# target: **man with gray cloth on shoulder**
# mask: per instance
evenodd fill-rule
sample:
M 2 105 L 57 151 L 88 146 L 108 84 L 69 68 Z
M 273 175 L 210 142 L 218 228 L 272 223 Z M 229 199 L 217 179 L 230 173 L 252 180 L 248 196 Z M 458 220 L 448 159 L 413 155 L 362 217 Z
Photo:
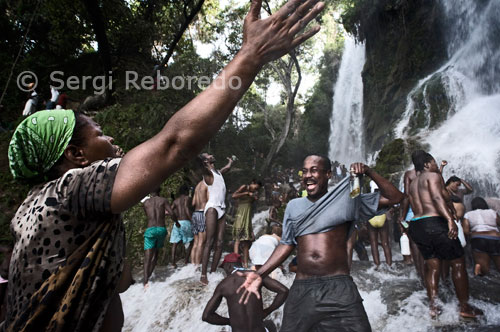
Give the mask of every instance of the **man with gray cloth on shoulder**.
M 286 209 L 283 221 L 283 234 L 281 242 L 266 263 L 254 273 L 247 273 L 245 282 L 237 291 L 244 290 L 239 301 L 247 303 L 252 293 L 260 298 L 258 291 L 263 279 L 286 259 L 296 246 L 297 250 L 297 273 L 285 304 L 281 331 L 372 331 L 357 288 L 349 274 L 346 243 L 355 221 L 366 221 L 375 215 L 378 209 L 396 204 L 405 196 L 387 180 L 362 163 L 351 164 L 351 175 L 356 176 L 368 175 L 377 185 L 380 192 L 359 195 L 351 192 L 349 176 L 340 181 L 332 190 L 328 192 L 328 181 L 331 177 L 330 160 L 326 157 L 318 155 L 310 155 L 304 159 L 302 171 L 302 182 L 307 191 L 308 196 L 290 201 Z

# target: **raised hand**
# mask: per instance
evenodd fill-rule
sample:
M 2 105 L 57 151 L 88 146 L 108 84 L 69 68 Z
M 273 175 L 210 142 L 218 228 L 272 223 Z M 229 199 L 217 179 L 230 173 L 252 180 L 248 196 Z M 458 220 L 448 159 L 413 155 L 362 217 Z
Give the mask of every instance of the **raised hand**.
M 296 47 L 319 31 L 320 27 L 316 26 L 300 35 L 296 36 L 313 19 L 323 10 L 325 4 L 316 0 L 290 0 L 274 14 L 265 19 L 260 19 L 260 13 L 262 0 L 252 0 L 251 8 L 245 19 L 243 31 L 243 39 L 242 52 L 250 52 L 261 65 L 277 59 Z
M 237 290 L 238 295 L 243 289 L 243 292 L 240 298 L 239 303 L 247 304 L 252 293 L 260 300 L 260 293 L 259 291 L 262 283 L 262 279 L 260 275 L 255 272 L 246 273 L 236 272 L 240 276 L 246 276 L 246 280 Z
M 355 174 L 353 175 L 362 175 L 366 173 L 369 169 L 370 168 L 366 165 L 362 163 L 358 162 L 359 163 L 355 163 L 351 164 L 350 168 L 350 172 L 353 173 Z

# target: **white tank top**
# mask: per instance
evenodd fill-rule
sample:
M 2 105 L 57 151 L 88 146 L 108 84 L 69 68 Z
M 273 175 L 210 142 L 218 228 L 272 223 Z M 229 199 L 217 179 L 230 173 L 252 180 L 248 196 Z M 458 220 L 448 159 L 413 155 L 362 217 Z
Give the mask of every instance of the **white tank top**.
M 469 220 L 470 226 L 472 232 L 497 231 L 498 233 L 498 228 L 496 222 L 497 212 L 491 209 L 485 210 L 481 209 L 477 209 L 466 213 L 463 217 Z
M 205 185 L 207 185 L 209 197 L 207 204 L 207 206 L 214 207 L 220 207 L 224 209 L 226 207 L 225 204 L 226 188 L 224 179 L 222 175 L 217 171 L 211 170 L 213 177 L 213 181 L 212 185 L 208 185 L 204 180 Z

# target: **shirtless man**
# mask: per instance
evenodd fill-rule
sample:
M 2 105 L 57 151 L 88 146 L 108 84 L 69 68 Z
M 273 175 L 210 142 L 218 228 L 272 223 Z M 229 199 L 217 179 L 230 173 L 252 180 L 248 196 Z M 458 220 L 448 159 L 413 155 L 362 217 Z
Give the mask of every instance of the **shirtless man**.
M 188 195 L 188 188 L 186 185 L 182 185 L 179 190 L 179 197 L 172 202 L 174 212 L 178 219 L 178 224 L 173 226 L 170 241 L 173 244 L 172 249 L 172 264 L 175 269 L 177 267 L 175 258 L 177 246 L 180 242 L 185 245 L 189 244 L 185 257 L 185 263 L 188 264 L 191 251 L 193 244 L 193 236 L 191 222 L 191 212 L 189 208 L 190 202 Z
M 197 265 L 201 264 L 201 259 L 206 240 L 206 225 L 204 212 L 205 206 L 208 200 L 208 191 L 204 181 L 200 181 L 195 188 L 193 197 L 192 204 L 194 211 L 192 215 L 192 226 L 194 237 L 194 243 L 191 256 L 192 263 Z
M 357 175 L 365 174 L 375 181 L 381 192 L 360 195 L 356 200 L 349 198 L 349 179 L 342 180 L 329 194 L 328 182 L 332 175 L 330 168 L 331 163 L 327 157 L 311 155 L 304 160 L 303 167 L 302 182 L 309 196 L 292 200 L 288 203 L 283 222 L 283 236 L 281 242 L 266 263 L 254 273 L 248 273 L 245 282 L 239 289 L 244 291 L 239 301 L 249 302 L 252 293 L 260 297 L 258 290 L 264 278 L 284 261 L 297 245 L 297 273 L 285 306 L 281 331 L 332 331 L 340 328 L 344 331 L 372 331 L 357 288 L 349 274 L 346 242 L 353 221 L 358 220 L 366 221 L 373 216 L 380 207 L 398 204 L 404 197 L 390 182 L 362 163 L 351 164 L 351 171 Z
M 207 153 L 203 153 L 198 156 L 198 162 L 202 164 L 203 176 L 203 180 L 207 188 L 209 198 L 204 209 L 206 225 L 206 244 L 203 251 L 202 262 L 202 268 L 200 282 L 205 285 L 208 284 L 207 271 L 210 254 L 215 242 L 214 254 L 210 273 L 215 272 L 219 262 L 222 252 L 223 238 L 225 227 L 225 208 L 226 186 L 222 175 L 229 170 L 233 162 L 232 158 L 228 158 L 228 164 L 218 171 L 215 167 L 215 157 Z
M 178 224 L 177 219 L 167 199 L 159 196 L 160 189 L 159 187 L 156 191 L 151 193 L 152 197 L 144 201 L 143 208 L 148 219 L 147 228 L 144 235 L 144 248 L 145 252 L 144 269 L 144 278 L 143 282 L 145 289 L 149 286 L 148 281 L 156 265 L 158 258 L 158 250 L 164 246 L 164 242 L 167 232 L 165 225 L 165 218 L 166 214 L 171 215 L 175 223 Z
M 232 253 L 225 256 L 224 260 L 221 266 L 224 270 L 227 276 L 216 288 L 203 313 L 202 320 L 214 325 L 230 325 L 233 332 L 267 332 L 276 331 L 274 324 L 270 321 L 264 321 L 265 318 L 284 303 L 288 293 L 288 288 L 279 282 L 268 277 L 263 279 L 263 286 L 273 292 L 278 293 L 268 308 L 263 309 L 263 303 L 261 299 L 253 298 L 245 305 L 239 303 L 239 295 L 235 292 L 245 280 L 245 276 L 248 270 L 241 268 L 241 258 L 237 253 Z M 223 298 L 226 298 L 229 314 L 229 318 L 219 316 L 216 312 Z M 241 275 L 234 273 L 236 271 L 242 271 Z
M 447 202 L 449 198 L 441 175 L 435 160 L 430 154 L 420 150 L 415 152 L 412 156 L 417 176 L 409 185 L 409 197 L 414 216 L 410 223 L 409 234 L 417 245 L 425 261 L 426 269 L 425 276 L 427 292 L 429 298 L 431 318 L 440 314 L 440 309 L 436 303 L 441 265 L 441 260 L 449 260 L 452 268 L 452 277 L 459 303 L 460 316 L 464 318 L 473 318 L 482 313 L 468 304 L 469 297 L 467 272 L 465 266 L 464 251 L 457 237 L 458 233 L 453 214 Z

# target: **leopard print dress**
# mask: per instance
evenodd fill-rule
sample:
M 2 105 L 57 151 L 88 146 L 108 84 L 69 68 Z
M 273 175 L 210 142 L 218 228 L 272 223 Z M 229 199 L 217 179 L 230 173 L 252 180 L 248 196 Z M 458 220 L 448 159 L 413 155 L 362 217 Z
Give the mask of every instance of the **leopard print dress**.
M 10 331 L 98 331 L 110 301 L 115 292 L 122 270 L 125 251 L 124 228 L 120 216 L 111 213 L 111 194 L 115 177 L 121 159 L 107 159 L 93 163 L 87 167 L 68 171 L 60 178 L 33 188 L 18 210 L 11 223 L 11 228 L 15 241 L 10 267 L 8 291 L 8 310 L 4 327 Z

